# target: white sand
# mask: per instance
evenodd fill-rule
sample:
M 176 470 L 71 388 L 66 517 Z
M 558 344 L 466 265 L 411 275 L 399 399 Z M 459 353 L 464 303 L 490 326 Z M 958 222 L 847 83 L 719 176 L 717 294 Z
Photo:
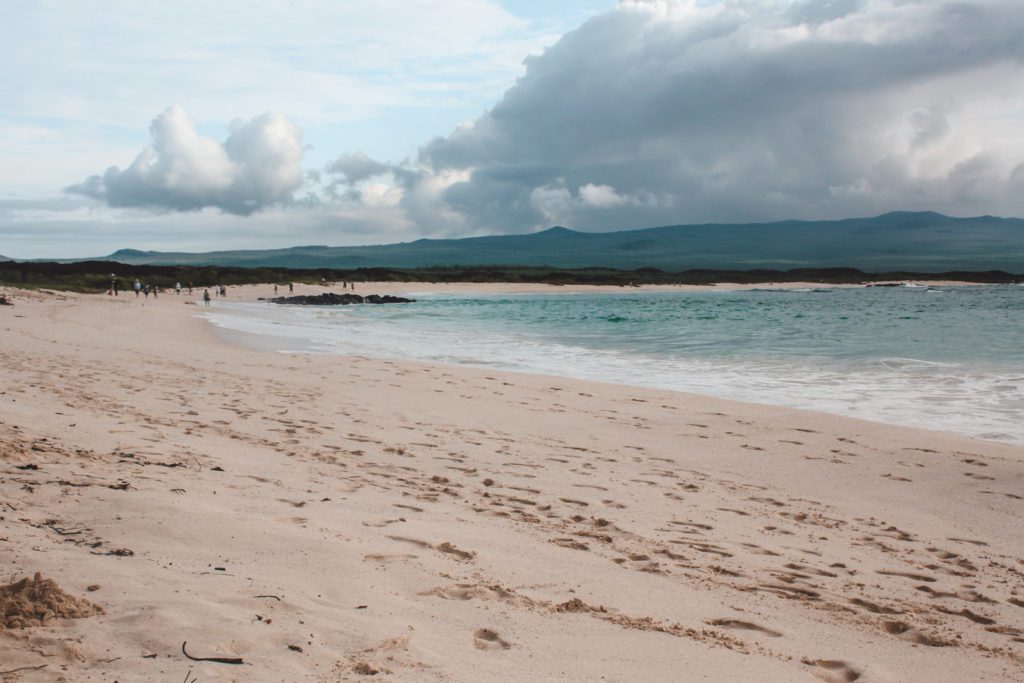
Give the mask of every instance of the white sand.
M 288 356 L 229 345 L 173 293 L 148 301 L 127 297 L 32 294 L 6 289 L 16 303 L 0 310 L 0 584 L 40 572 L 69 593 L 100 605 L 105 614 L 0 632 L 0 671 L 31 667 L 0 680 L 182 680 L 190 668 L 200 681 L 408 680 L 1013 681 L 1024 679 L 1024 449 L 913 429 L 692 395 L 473 369 L 328 356 Z M 192 656 L 242 657 L 242 665 L 189 661 L 180 653 L 183 640 Z M 357 294 L 424 290 L 427 286 L 357 287 Z M 231 298 L 265 296 L 269 287 L 231 288 Z

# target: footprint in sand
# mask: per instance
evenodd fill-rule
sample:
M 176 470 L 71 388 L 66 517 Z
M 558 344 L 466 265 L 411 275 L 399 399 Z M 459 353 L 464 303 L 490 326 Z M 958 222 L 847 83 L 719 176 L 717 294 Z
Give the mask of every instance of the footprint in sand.
M 719 618 L 706 622 L 711 625 L 729 629 L 756 631 L 772 637 L 782 637 L 781 633 L 754 623 L 730 618 Z
M 956 542 L 967 543 L 979 546 L 987 546 L 988 543 L 979 540 L 960 538 L 953 538 L 951 537 L 946 540 L 948 540 Z
M 416 559 L 417 555 L 407 554 L 368 554 L 363 556 L 365 560 L 383 563 L 392 563 L 412 559 Z
M 580 542 L 570 538 L 556 538 L 554 539 L 550 539 L 550 542 L 561 547 L 571 549 L 585 551 L 589 551 L 589 546 L 585 543 Z
M 466 561 L 473 559 L 475 557 L 475 553 L 470 551 L 463 551 L 452 544 L 448 542 L 444 542 L 435 547 L 437 550 L 443 553 L 453 556 L 459 560 Z
M 968 619 L 973 622 L 983 625 L 990 626 L 996 624 L 995 620 L 989 618 L 965 608 L 958 611 L 943 607 L 937 607 L 936 610 L 943 613 L 952 615 L 961 616 Z
M 475 599 L 488 600 L 507 600 L 514 597 L 514 593 L 497 585 L 487 586 L 476 584 L 457 584 L 449 586 L 436 588 L 423 594 L 435 596 L 445 599 L 463 601 Z
M 503 639 L 493 630 L 483 628 L 477 629 L 474 633 L 474 647 L 481 650 L 507 650 L 511 647 L 509 643 Z
M 903 612 L 901 610 L 885 606 L 860 598 L 850 598 L 850 603 L 873 613 L 880 614 L 899 614 Z
M 933 577 L 926 575 L 910 572 L 906 572 L 886 570 L 876 570 L 876 573 L 881 575 L 901 577 L 921 581 L 932 583 L 937 580 Z
M 913 643 L 933 647 L 944 647 L 949 645 L 950 643 L 927 635 L 907 624 L 899 621 L 886 621 L 882 625 L 884 631 L 890 635 L 894 635 L 901 639 Z
M 861 678 L 861 673 L 845 662 L 837 660 L 819 660 L 813 661 L 803 660 L 808 664 L 815 666 L 818 669 L 814 672 L 815 676 L 829 683 L 852 683 Z
M 405 537 L 388 535 L 387 538 L 394 541 L 413 545 L 420 548 L 432 548 L 433 546 L 428 542 L 417 539 Z
M 396 523 L 403 522 L 406 520 L 403 518 L 396 519 L 386 519 L 372 522 L 368 521 L 363 521 L 362 524 L 364 526 L 374 528 L 382 528 L 390 525 Z
M 691 527 L 695 529 L 709 531 L 713 529 L 713 526 L 705 524 L 683 521 L 670 520 L 669 524 L 686 527 Z
M 444 599 L 457 600 L 461 601 L 470 600 L 478 596 L 476 586 L 468 584 L 461 584 L 442 588 L 438 588 L 428 593 Z

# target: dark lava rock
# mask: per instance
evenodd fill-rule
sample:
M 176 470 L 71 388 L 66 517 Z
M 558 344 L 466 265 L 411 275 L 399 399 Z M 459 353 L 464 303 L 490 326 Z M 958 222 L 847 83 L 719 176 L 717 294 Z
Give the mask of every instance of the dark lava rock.
M 303 305 L 316 305 L 320 306 L 331 305 L 373 304 L 410 303 L 416 300 L 386 295 L 368 295 L 364 297 L 359 295 L 347 293 L 343 294 L 333 293 L 324 293 L 319 295 L 310 295 L 270 298 L 269 301 L 280 304 Z

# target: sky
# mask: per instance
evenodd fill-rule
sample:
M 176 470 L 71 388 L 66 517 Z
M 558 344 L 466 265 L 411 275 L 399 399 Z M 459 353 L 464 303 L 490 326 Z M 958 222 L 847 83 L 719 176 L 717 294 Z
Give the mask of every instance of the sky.
M 424 238 L 531 232 L 555 225 L 597 231 L 689 223 L 845 218 L 901 210 L 932 210 L 954 215 L 1024 215 L 1024 13 L 1019 0 L 351 0 L 177 2 L 43 1 L 0 4 L 0 37 L 7 57 L 0 64 L 0 255 L 17 258 L 98 256 L 123 248 L 189 251 L 387 243 Z

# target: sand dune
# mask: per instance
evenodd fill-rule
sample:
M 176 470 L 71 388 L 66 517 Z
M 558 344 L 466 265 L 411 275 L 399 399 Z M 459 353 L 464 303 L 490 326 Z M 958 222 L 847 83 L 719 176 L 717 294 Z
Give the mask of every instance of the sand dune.
M 6 291 L 16 305 L 0 309 L 0 584 L 42 574 L 69 595 L 100 607 L 73 618 L 50 617 L 40 626 L 0 629 L 0 673 L 0 680 L 182 680 L 190 671 L 201 681 L 478 680 L 1015 681 L 1024 673 L 1024 448 L 813 413 L 674 393 L 483 370 L 332 356 L 283 355 L 235 346 L 216 334 L 180 296 L 153 300 Z M 231 289 L 232 297 L 266 296 L 268 287 Z M 242 659 L 240 664 L 188 659 L 181 648 L 194 658 Z

